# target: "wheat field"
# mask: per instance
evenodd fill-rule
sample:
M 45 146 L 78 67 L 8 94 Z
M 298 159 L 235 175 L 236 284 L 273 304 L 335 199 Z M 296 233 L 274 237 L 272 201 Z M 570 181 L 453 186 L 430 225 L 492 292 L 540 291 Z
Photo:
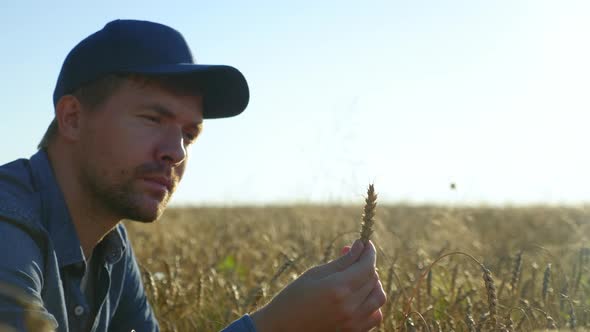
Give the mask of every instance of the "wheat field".
M 377 331 L 491 331 L 582 330 L 590 325 L 590 207 L 465 207 L 381 205 L 377 208 L 372 238 L 378 250 L 378 270 L 389 300 L 383 309 L 385 319 Z M 285 285 L 307 269 L 337 257 L 341 248 L 359 237 L 364 207 L 360 206 L 292 206 L 216 208 L 212 207 L 170 208 L 159 221 L 149 225 L 126 222 L 134 249 L 140 263 L 148 296 L 164 331 L 218 331 L 235 319 L 265 303 Z

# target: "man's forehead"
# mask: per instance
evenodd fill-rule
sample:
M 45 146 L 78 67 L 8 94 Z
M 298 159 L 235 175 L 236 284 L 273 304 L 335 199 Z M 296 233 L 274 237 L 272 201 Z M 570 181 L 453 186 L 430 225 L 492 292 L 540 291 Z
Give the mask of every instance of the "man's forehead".
M 198 107 L 182 108 L 182 109 L 169 106 L 157 101 L 148 101 L 141 103 L 141 108 L 152 111 L 163 117 L 173 120 L 181 117 L 185 117 L 185 115 L 181 113 L 191 112 L 188 116 L 192 119 L 190 125 L 196 127 L 202 126 L 203 120 L 202 108 Z

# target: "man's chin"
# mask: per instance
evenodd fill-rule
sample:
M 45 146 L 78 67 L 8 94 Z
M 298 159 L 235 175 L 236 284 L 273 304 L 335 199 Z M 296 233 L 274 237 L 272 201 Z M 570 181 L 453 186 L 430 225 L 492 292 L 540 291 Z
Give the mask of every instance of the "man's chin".
M 151 198 L 147 198 L 143 203 L 141 207 L 140 207 L 142 218 L 138 221 L 146 223 L 150 223 L 155 221 L 159 219 L 162 215 L 168 204 L 168 200 L 166 199 L 163 201 L 157 199 Z
M 132 221 L 134 221 L 144 223 L 152 223 L 158 220 L 161 214 L 157 213 L 151 214 L 153 213 L 148 213 L 142 212 L 141 214 L 137 214 L 130 216 L 126 217 L 125 219 Z
M 162 215 L 167 204 L 167 201 L 162 202 L 162 201 L 152 198 L 145 197 L 141 202 L 135 206 L 135 208 L 124 218 L 134 221 L 145 223 L 151 223 L 158 220 Z

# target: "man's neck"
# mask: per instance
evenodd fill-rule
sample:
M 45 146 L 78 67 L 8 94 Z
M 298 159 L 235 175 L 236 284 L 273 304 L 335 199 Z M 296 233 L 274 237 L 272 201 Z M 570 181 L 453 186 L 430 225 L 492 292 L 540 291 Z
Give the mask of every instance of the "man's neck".
M 57 182 L 62 192 L 83 251 L 86 258 L 90 257 L 95 247 L 102 239 L 107 234 L 120 222 L 120 219 L 112 216 L 99 207 L 97 203 L 82 186 L 79 181 L 79 172 L 74 161 L 71 156 L 58 146 L 51 146 L 48 150 L 48 157 L 54 171 Z

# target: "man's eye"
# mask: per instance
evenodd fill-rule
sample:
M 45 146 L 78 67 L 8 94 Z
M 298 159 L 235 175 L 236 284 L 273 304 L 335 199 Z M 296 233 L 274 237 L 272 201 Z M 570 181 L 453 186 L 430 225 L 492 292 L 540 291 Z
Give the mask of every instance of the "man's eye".
M 145 115 L 146 116 L 142 116 L 143 118 L 155 123 L 159 123 L 160 122 L 159 118 L 153 116 L 149 116 Z
M 191 143 L 196 140 L 197 136 L 197 135 L 190 133 L 185 133 L 186 139 L 188 143 Z

